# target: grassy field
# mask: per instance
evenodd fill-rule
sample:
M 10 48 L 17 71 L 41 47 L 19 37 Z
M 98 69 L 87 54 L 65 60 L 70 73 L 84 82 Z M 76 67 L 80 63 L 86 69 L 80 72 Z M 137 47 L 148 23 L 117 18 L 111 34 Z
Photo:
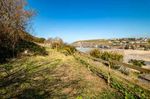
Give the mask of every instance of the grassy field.
M 22 58 L 14 59 L 8 63 L 0 65 L 0 98 L 8 98 L 13 99 L 11 98 L 32 99 L 69 99 L 106 99 L 125 99 L 123 98 L 130 99 L 136 99 L 140 98 L 147 99 L 149 98 L 149 84 L 140 82 L 135 74 L 131 74 L 127 76 L 118 71 L 112 69 L 108 69 L 108 67 L 101 63 L 93 60 L 81 54 L 77 53 L 73 55 L 69 55 L 67 56 L 62 53 L 50 48 L 45 48 L 48 52 L 48 56 L 42 56 L 38 55 L 34 56 L 25 56 Z M 110 76 L 110 84 L 107 83 L 108 76 Z M 110 73 L 108 75 L 108 70 Z
M 32 99 L 61 99 L 59 98 L 67 99 L 65 98 L 72 99 L 76 99 L 74 98 L 80 99 L 84 98 L 85 99 L 93 98 L 97 99 L 105 97 L 106 99 L 111 97 L 111 99 L 115 99 L 117 97 L 123 98 L 123 96 L 121 93 L 114 89 L 109 87 L 104 79 L 99 77 L 94 73 L 92 72 L 86 67 L 81 63 L 76 60 L 73 56 L 65 56 L 64 54 L 60 53 L 55 50 L 47 48 L 49 55 L 45 56 L 27 56 L 23 58 L 18 59 L 10 61 L 9 63 L 0 65 L 0 96 L 2 99 L 4 98 L 8 98 L 13 99 L 11 98 Z

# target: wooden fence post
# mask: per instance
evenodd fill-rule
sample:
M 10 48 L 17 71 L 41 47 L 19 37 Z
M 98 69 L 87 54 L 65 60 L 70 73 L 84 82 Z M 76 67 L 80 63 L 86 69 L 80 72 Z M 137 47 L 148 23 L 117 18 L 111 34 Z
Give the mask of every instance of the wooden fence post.
M 107 81 L 109 87 L 110 84 L 110 63 L 109 61 L 108 68 L 108 76 Z

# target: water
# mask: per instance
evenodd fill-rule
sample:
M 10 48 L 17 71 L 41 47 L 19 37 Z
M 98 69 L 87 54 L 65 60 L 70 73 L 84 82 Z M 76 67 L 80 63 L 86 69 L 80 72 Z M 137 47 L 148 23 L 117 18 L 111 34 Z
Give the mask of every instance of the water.
M 87 52 L 95 48 L 83 48 L 77 47 L 76 49 L 82 52 Z
M 145 61 L 145 64 L 150 65 L 150 61 Z

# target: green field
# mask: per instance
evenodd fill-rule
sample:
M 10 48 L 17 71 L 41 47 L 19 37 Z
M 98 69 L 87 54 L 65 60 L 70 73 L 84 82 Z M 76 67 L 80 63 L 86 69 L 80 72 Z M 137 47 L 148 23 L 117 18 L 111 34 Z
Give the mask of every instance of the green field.
M 116 81 L 112 81 L 112 85 L 108 85 L 107 80 L 107 71 L 108 71 L 107 67 L 102 64 L 103 63 L 95 62 L 88 58 L 77 53 L 75 55 L 71 55 L 67 56 L 62 53 L 59 52 L 54 49 L 47 48 L 45 49 L 49 52 L 47 56 L 38 56 L 40 55 L 32 56 L 28 56 L 14 60 L 10 61 L 9 63 L 0 65 L 1 70 L 0 75 L 0 97 L 3 98 L 12 98 L 35 99 L 61 99 L 59 98 L 68 99 L 92 99 L 90 98 L 99 99 L 114 99 L 118 98 L 122 99 L 125 97 L 134 97 L 135 93 L 127 93 L 127 90 L 124 90 L 124 87 L 121 86 L 119 82 L 125 82 L 123 83 L 128 84 L 122 79 L 126 76 L 118 72 L 115 73 L 112 69 L 113 76 L 111 77 Z M 142 89 L 139 89 L 143 92 L 143 96 L 148 97 L 147 94 L 148 92 Z M 136 87 L 131 84 L 130 87 Z M 142 96 L 142 92 L 140 96 L 141 98 Z M 121 76 L 116 76 L 119 74 Z M 136 93 L 139 92 L 138 90 Z M 118 88 L 119 85 L 119 90 Z M 138 87 L 137 88 L 139 91 Z

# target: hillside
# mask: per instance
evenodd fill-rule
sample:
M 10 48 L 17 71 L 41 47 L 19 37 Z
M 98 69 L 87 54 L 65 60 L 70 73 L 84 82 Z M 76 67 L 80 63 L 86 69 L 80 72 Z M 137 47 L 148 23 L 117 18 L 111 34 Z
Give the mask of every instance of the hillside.
M 115 90 L 112 90 L 114 89 L 108 87 L 107 84 L 104 79 L 100 78 L 96 75 L 90 71 L 84 66 L 80 63 L 75 60 L 73 56 L 65 56 L 65 55 L 55 51 L 56 50 L 48 49 L 49 55 L 44 57 L 45 56 L 37 56 L 27 57 L 20 59 L 18 59 L 7 64 L 1 65 L 0 66 L 1 70 L 0 75 L 0 92 L 1 98 L 17 98 L 15 97 L 29 99 L 34 98 L 36 97 L 41 99 L 46 98 L 70 98 L 74 99 L 74 98 L 82 96 L 86 98 L 87 97 L 92 98 L 97 97 L 101 97 L 101 93 L 106 92 L 107 92 L 111 95 Z M 4 67 L 7 67 L 5 66 L 9 67 L 9 72 L 6 73 Z M 115 98 L 115 93 L 114 96 Z
M 140 95 L 142 95 L 149 97 L 147 93 L 149 93 L 150 92 L 146 89 L 150 87 L 145 88 L 146 85 L 142 85 L 144 89 L 139 89 L 138 85 L 131 84 L 138 81 L 136 79 L 130 84 L 129 84 L 128 80 L 131 81 L 132 79 L 120 73 L 113 70 L 111 70 L 112 78 L 113 81 L 111 86 L 109 86 L 106 79 L 107 77 L 107 72 L 108 68 L 103 64 L 99 62 L 96 62 L 92 60 L 87 58 L 86 56 L 76 53 L 75 55 L 71 55 L 67 56 L 53 49 L 47 48 L 46 50 L 47 50 L 49 55 L 45 56 L 39 56 L 41 55 L 33 56 L 27 56 L 23 58 L 18 59 L 10 61 L 9 63 L 0 65 L 1 70 L 0 75 L 0 97 L 3 98 L 16 98 L 31 99 L 35 98 L 42 99 L 48 98 L 49 99 L 58 99 L 62 98 L 73 99 L 77 98 L 78 99 L 96 98 L 101 99 L 114 99 L 118 98 L 122 99 L 125 97 L 133 97 L 132 94 L 136 94 L 135 93 L 141 97 L 144 97 Z M 122 85 L 126 85 L 127 84 L 129 86 L 125 91 Z M 128 89 L 129 91 L 134 93 L 128 93 Z M 123 82 L 121 84 L 119 82 Z
M 27 32 L 20 32 L 20 34 L 19 34 L 22 39 L 26 40 L 31 42 L 42 43 L 45 41 L 45 38 L 41 38 L 34 36 L 31 34 Z

